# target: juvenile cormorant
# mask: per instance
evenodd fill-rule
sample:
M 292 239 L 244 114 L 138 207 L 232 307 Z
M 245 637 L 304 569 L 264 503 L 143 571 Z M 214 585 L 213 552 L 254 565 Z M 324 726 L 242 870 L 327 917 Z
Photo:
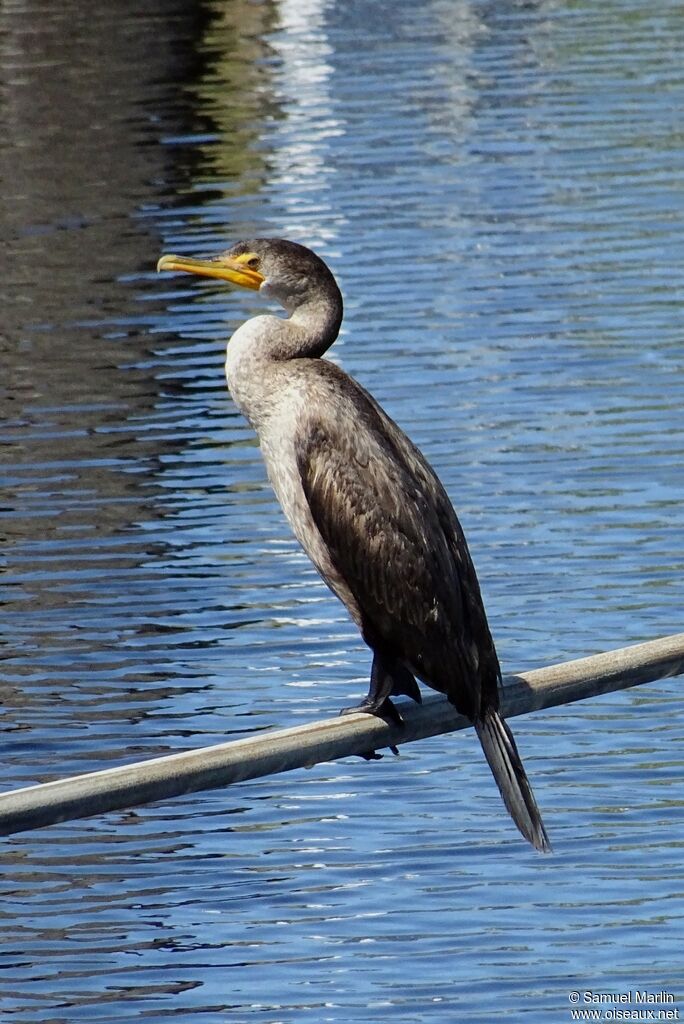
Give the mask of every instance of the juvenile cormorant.
M 358 383 L 322 356 L 338 336 L 343 310 L 342 297 L 330 269 L 315 253 L 294 242 L 278 239 L 242 240 L 224 253 L 205 260 L 166 254 L 159 261 L 158 270 L 181 271 L 222 279 L 255 290 L 284 307 L 287 318 L 263 314 L 240 325 L 228 343 L 225 369 L 228 386 L 235 402 L 258 433 L 270 481 L 295 534 L 326 583 L 347 608 L 373 654 L 369 693 L 356 710 L 398 719 L 391 695 L 405 695 L 421 701 L 415 676 L 443 694 L 473 723 L 505 804 L 521 833 L 540 851 L 551 847 L 510 729 L 499 714 L 500 667 L 465 537 L 445 489 L 419 450 Z

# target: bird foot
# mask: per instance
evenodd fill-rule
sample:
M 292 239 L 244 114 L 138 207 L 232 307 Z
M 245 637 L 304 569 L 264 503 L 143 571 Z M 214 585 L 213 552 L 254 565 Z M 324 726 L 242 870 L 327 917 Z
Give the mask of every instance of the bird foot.
M 403 726 L 403 720 L 398 710 L 392 702 L 387 698 L 380 702 L 375 702 L 366 698 L 358 705 L 344 708 L 340 711 L 340 715 L 346 715 L 356 713 L 363 713 L 372 714 L 383 719 L 387 724 Z M 382 759 L 383 755 L 374 750 L 362 752 L 359 756 L 368 761 Z M 399 749 L 394 745 L 390 745 L 389 749 L 395 756 L 399 756 Z
M 388 724 L 403 726 L 404 722 L 399 711 L 389 698 L 385 698 L 381 701 L 374 701 L 366 698 L 357 705 L 344 708 L 340 711 L 340 715 L 344 715 L 356 713 L 362 713 L 371 714 L 382 719 Z
M 374 750 L 362 752 L 357 755 L 367 761 L 374 761 L 383 759 L 384 755 Z M 399 750 L 396 746 L 392 745 L 388 748 L 394 756 L 399 756 Z

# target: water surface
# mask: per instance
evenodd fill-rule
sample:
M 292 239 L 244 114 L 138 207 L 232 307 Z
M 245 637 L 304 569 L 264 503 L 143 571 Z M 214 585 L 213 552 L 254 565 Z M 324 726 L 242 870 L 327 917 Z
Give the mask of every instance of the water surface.
M 83 5 L 11 2 L 0 10 L 2 306 L 2 774 L 6 788 L 325 717 L 365 693 L 370 659 L 349 620 L 299 552 L 270 493 L 253 436 L 224 391 L 223 341 L 240 321 L 263 308 L 258 297 L 202 281 L 153 273 L 161 251 L 216 251 L 238 238 L 277 234 L 310 244 L 330 261 L 344 290 L 347 319 L 332 357 L 363 382 L 418 442 L 443 477 L 466 528 L 505 670 L 535 667 L 681 630 L 684 243 L 681 12 L 675 3 L 395 3 L 252 2 Z M 529 852 L 510 824 L 471 734 L 437 737 L 371 765 L 352 760 L 3 840 L 0 1015 L 18 1022 L 116 1021 L 261 1022 L 490 1022 L 495 1015 L 530 1024 L 570 1020 L 569 991 L 673 991 L 682 1004 L 683 820 L 681 686 L 673 680 L 516 720 L 515 730 L 556 850 L 548 859 Z

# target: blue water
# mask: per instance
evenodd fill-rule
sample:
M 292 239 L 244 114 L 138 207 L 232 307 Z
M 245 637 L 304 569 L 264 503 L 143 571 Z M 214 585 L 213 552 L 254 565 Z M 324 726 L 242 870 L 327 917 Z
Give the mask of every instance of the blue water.
M 259 297 L 204 281 L 153 273 L 162 251 L 215 252 L 238 238 L 282 234 L 315 247 L 332 265 L 344 290 L 347 318 L 332 357 L 365 384 L 424 449 L 450 491 L 469 538 L 505 671 L 536 667 L 682 630 L 684 262 L 682 16 L 676 3 L 329 3 L 307 0 L 82 5 L 69 1 L 0 8 L 0 175 L 3 181 L 1 386 L 2 498 L 1 770 L 4 789 L 329 716 L 365 693 L 370 660 L 353 627 L 293 542 L 267 485 L 255 440 L 224 391 L 223 341 L 244 318 L 264 309 Z M 684 1014 L 684 799 L 680 681 L 669 680 L 524 718 L 513 723 L 556 853 L 543 859 L 518 839 L 470 733 L 433 738 L 374 764 L 351 760 L 1 840 L 0 1019 L 19 1022 L 128 1021 L 252 1024 L 519 1022 L 543 1024 L 570 1021 L 570 992 L 668 991 Z

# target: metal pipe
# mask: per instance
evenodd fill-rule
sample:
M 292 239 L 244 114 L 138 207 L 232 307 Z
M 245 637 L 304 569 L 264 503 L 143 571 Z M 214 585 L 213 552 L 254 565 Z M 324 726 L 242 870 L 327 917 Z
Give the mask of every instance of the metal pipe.
M 0 834 L 5 835 L 121 809 L 130 808 L 200 790 L 222 787 L 234 783 L 362 753 L 468 727 L 469 723 L 441 695 L 428 696 L 422 704 L 400 703 L 404 726 L 390 725 L 375 717 L 359 713 L 318 721 L 294 728 L 270 730 L 256 736 L 23 788 L 0 795 Z M 502 710 L 506 718 L 684 673 L 684 633 L 504 678 Z

